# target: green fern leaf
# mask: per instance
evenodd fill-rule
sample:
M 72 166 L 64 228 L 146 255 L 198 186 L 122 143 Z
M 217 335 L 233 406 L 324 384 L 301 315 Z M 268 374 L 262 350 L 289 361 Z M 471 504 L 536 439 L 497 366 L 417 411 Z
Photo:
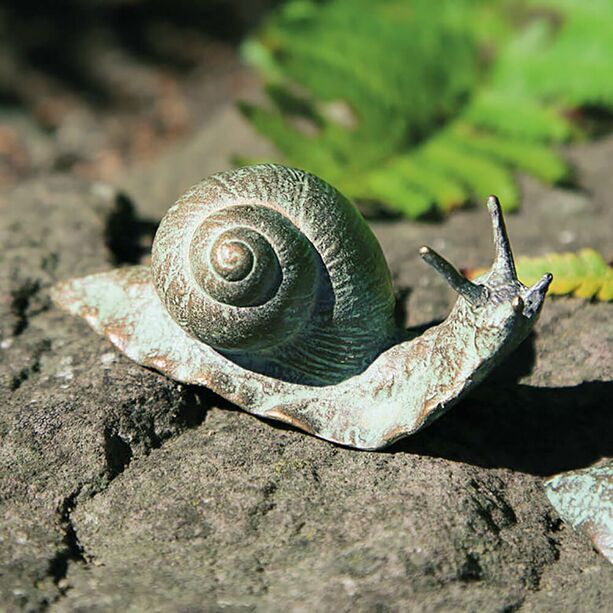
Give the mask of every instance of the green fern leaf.
M 367 183 L 373 191 L 371 197 L 387 203 L 395 209 L 405 213 L 410 217 L 416 217 L 433 211 L 435 207 L 442 212 L 448 212 L 462 205 L 468 200 L 470 193 L 463 184 L 447 174 L 441 169 L 428 164 L 424 157 L 416 154 L 394 157 L 382 167 L 367 174 Z M 394 184 L 405 187 L 399 187 L 389 195 L 390 200 L 386 195 L 393 189 Z M 412 207 L 422 207 L 421 210 Z
M 599 253 L 592 249 L 586 248 L 577 252 L 551 253 L 541 257 L 519 257 L 516 262 L 517 273 L 520 280 L 527 285 L 532 285 L 548 272 L 553 274 L 553 280 L 548 291 L 554 295 L 571 295 L 588 300 L 593 299 L 601 301 L 613 301 L 613 267 L 609 265 Z M 486 269 L 473 269 L 467 272 L 468 278 L 473 279 L 484 273 Z
M 569 172 L 568 166 L 562 158 L 550 148 L 541 144 L 503 137 L 495 134 L 489 134 L 476 130 L 468 124 L 456 123 L 450 136 L 459 146 L 484 155 L 491 159 L 498 159 L 503 162 L 532 174 L 546 182 L 555 183 L 568 178 Z
M 463 114 L 464 119 L 476 125 L 519 140 L 532 141 L 540 141 L 558 143 L 566 141 L 573 135 L 573 127 L 560 113 L 549 107 L 544 107 L 535 100 L 518 94 L 504 93 L 489 89 L 479 93 Z
M 381 169 L 369 176 L 367 196 L 371 199 L 386 203 L 391 208 L 413 218 L 424 216 L 434 210 L 434 200 L 430 194 L 405 178 L 402 173 L 398 173 L 391 169 Z
M 240 109 L 244 116 L 249 119 L 255 127 L 262 127 L 269 138 L 280 150 L 284 152 L 290 163 L 312 168 L 316 174 L 317 170 L 326 168 L 328 173 L 337 165 L 330 148 L 320 146 L 314 137 L 309 136 L 291 125 L 287 118 L 280 113 L 268 110 L 246 103 L 241 103 Z
M 532 258 L 524 257 L 517 259 L 518 276 L 525 284 L 529 285 L 535 282 L 547 272 L 551 272 L 553 276 L 550 292 L 556 295 L 571 294 L 580 298 L 589 299 L 595 298 L 601 301 L 613 301 L 613 267 L 609 266 L 601 255 L 592 249 L 583 249 L 576 253 L 554 253 L 541 257 Z
M 242 110 L 257 130 L 271 140 L 288 163 L 318 174 L 357 200 L 376 200 L 411 217 L 446 213 L 469 201 L 496 192 L 508 211 L 518 207 L 519 194 L 513 170 L 519 169 L 552 184 L 567 179 L 570 170 L 552 146 L 582 135 L 580 128 L 571 122 L 569 110 L 594 103 L 613 108 L 613 1 L 602 0 L 439 0 L 434 11 L 430 0 L 288 0 L 244 50 L 245 56 L 266 78 L 271 109 L 245 105 Z
M 506 211 L 515 210 L 519 204 L 519 193 L 514 179 L 510 171 L 503 165 L 476 151 L 472 151 L 455 141 L 451 132 L 446 132 L 431 140 L 423 148 L 420 155 L 434 167 L 440 168 L 449 175 L 454 177 L 465 185 L 476 199 L 483 200 L 491 193 L 497 193 Z

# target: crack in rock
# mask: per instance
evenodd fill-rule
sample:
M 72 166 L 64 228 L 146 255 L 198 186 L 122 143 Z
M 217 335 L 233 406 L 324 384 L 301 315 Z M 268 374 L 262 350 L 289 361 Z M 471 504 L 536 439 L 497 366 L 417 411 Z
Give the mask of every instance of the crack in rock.
M 58 549 L 49 562 L 48 573 L 59 591 L 52 602 L 43 602 L 43 610 L 63 598 L 71 587 L 67 579 L 68 570 L 71 563 L 78 563 L 88 565 L 84 549 L 78 538 L 71 516 L 77 504 L 77 500 L 82 488 L 80 487 L 64 499 L 58 510 L 61 526 L 64 534 L 62 547 Z
M 51 343 L 50 339 L 42 339 L 32 350 L 30 363 L 19 370 L 19 372 L 12 377 L 9 383 L 9 390 L 12 392 L 16 391 L 29 379 L 34 375 L 40 372 L 42 356 L 50 352 L 51 348 Z
M 149 424 L 147 431 L 153 435 L 151 440 L 141 448 L 141 455 L 135 455 L 133 447 L 128 438 L 119 434 L 118 430 L 119 422 L 105 425 L 103 436 L 103 443 L 106 466 L 105 479 L 93 478 L 81 485 L 64 499 L 58 510 L 61 525 L 64 535 L 61 546 L 49 561 L 48 573 L 57 589 L 56 597 L 42 602 L 42 610 L 46 610 L 64 598 L 72 587 L 68 579 L 71 564 L 80 564 L 87 567 L 96 556 L 92 551 L 86 551 L 78 537 L 72 517 L 81 499 L 91 500 L 106 490 L 114 480 L 126 470 L 134 461 L 148 456 L 152 450 L 162 447 L 166 441 L 179 437 L 189 429 L 199 426 L 204 421 L 206 412 L 202 410 L 203 402 L 199 395 L 190 388 L 185 388 L 174 417 L 179 427 L 175 432 L 167 432 L 162 436 L 156 434 L 154 424 Z M 275 491 L 272 487 L 270 494 Z
M 13 326 L 12 335 L 15 337 L 19 336 L 27 329 L 29 322 L 28 312 L 33 298 L 39 292 L 41 285 L 40 280 L 27 279 L 17 288 L 12 291 L 11 296 L 11 311 L 15 318 L 15 322 Z
M 117 433 L 112 431 L 112 429 L 107 427 L 104 431 L 104 449 L 107 466 L 107 471 L 109 482 L 124 471 L 131 462 L 133 455 L 132 449 L 130 443 L 124 439 Z

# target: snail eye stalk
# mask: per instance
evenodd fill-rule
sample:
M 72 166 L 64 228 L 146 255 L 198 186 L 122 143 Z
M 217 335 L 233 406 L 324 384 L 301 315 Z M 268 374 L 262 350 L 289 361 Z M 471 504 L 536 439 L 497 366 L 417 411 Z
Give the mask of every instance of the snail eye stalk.
M 491 270 L 502 279 L 509 282 L 517 280 L 517 275 L 514 261 L 509 239 L 504 220 L 500 203 L 496 196 L 491 195 L 488 199 L 487 205 L 492 221 L 495 250 L 495 259 Z
M 487 288 L 473 283 L 467 279 L 450 263 L 437 252 L 426 246 L 422 246 L 419 251 L 420 255 L 424 261 L 434 268 L 448 283 L 458 294 L 462 296 L 472 304 L 479 307 L 487 298 Z

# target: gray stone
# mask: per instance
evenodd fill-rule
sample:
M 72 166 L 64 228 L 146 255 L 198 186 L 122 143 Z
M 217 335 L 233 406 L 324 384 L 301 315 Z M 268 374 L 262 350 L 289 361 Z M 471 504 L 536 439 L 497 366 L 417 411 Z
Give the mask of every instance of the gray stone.
M 0 602 L 8 608 L 38 609 L 55 601 L 64 591 L 64 577 L 69 564 L 83 558 L 69 515 L 80 497 L 88 497 L 101 490 L 134 459 L 144 455 L 171 435 L 202 420 L 201 398 L 194 400 L 190 392 L 181 389 L 159 375 L 143 370 L 116 355 L 108 344 L 92 339 L 86 326 L 66 319 L 50 306 L 48 286 L 72 270 L 90 272 L 110 265 L 115 258 L 107 245 L 117 239 L 109 235 L 109 226 L 124 207 L 112 188 L 61 177 L 31 182 L 15 192 L 3 213 L 1 235 L 3 250 L 0 272 L 0 303 L 2 310 L 0 346 L 0 568 Z
M 535 610 L 606 610 L 613 597 L 613 567 L 559 519 L 543 492 L 543 476 L 583 467 L 613 453 L 610 412 L 612 369 L 610 324 L 613 305 L 585 303 L 574 299 L 549 300 L 533 337 L 465 401 L 426 430 L 380 454 L 343 449 L 237 411 L 210 394 L 181 387 L 122 358 L 83 324 L 49 307 L 48 287 L 57 280 L 140 260 L 151 229 L 142 219 L 155 217 L 145 199 L 138 202 L 139 218 L 113 189 L 63 177 L 31 181 L 7 199 L 0 216 L 0 343 L 0 601 L 6 610 L 108 611 L 287 610 Z M 439 226 L 396 221 L 374 223 L 413 326 L 446 316 L 454 297 L 434 273 L 418 261 L 417 248 L 424 242 L 465 266 L 487 265 L 492 255 L 487 215 L 482 211 L 463 211 Z M 524 183 L 524 209 L 508 223 L 517 254 L 540 253 L 544 247 L 559 249 L 559 233 L 569 229 L 576 233 L 572 248 L 591 245 L 609 257 L 613 213 L 604 198 L 613 188 L 613 178 L 605 165 L 591 164 L 613 147 L 613 139 L 572 151 L 580 165 L 579 175 L 592 196 Z M 584 199 L 582 214 L 574 205 L 560 213 L 555 205 L 559 198 Z

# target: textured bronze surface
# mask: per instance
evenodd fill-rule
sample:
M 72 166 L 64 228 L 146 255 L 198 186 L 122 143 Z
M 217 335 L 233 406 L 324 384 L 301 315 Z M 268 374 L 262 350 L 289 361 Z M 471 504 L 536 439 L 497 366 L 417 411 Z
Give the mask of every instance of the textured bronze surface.
M 157 369 L 178 381 L 206 386 L 249 412 L 289 423 L 330 441 L 365 449 L 381 448 L 421 428 L 450 407 L 526 337 L 540 312 L 552 276 L 548 275 L 529 289 L 518 281 L 498 199 L 490 197 L 488 207 L 492 218 L 496 256 L 491 270 L 472 283 L 434 251 L 424 246 L 419 252 L 460 295 L 448 319 L 415 339 L 393 325 L 394 301 L 390 275 L 379 244 L 356 208 L 328 184 L 302 171 L 274 165 L 261 165 L 215 175 L 192 188 L 172 207 L 160 224 L 153 247 L 152 274 L 147 267 L 131 267 L 63 282 L 54 289 L 55 302 L 70 313 L 84 317 L 93 328 L 136 362 Z M 229 261 L 233 272 L 220 274 L 220 259 Z
M 607 559 L 613 563 L 613 459 L 582 470 L 572 471 L 557 475 L 548 480 L 545 485 L 547 496 L 560 515 L 562 519 L 576 529 L 586 534 L 591 539 L 595 546 Z

